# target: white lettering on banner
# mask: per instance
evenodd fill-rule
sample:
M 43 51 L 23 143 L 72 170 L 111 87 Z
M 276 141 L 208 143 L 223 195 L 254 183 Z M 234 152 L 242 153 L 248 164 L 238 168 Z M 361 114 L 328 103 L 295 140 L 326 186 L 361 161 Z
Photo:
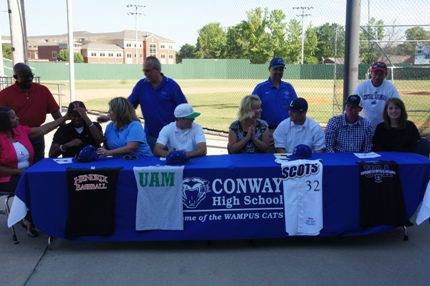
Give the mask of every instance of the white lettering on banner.
M 219 178 L 213 180 L 212 185 L 212 191 L 216 194 L 226 193 L 227 194 L 237 194 L 244 193 L 242 194 L 250 193 L 254 194 L 263 193 L 282 193 L 281 188 L 282 178 L 238 178 L 232 179 L 230 178 L 223 180 Z
M 88 190 L 107 190 L 108 176 L 97 174 L 85 174 L 83 175 L 79 175 L 73 178 L 73 183 L 75 187 L 75 191 Z
M 283 166 L 282 169 L 282 175 L 284 179 L 290 179 L 313 175 L 317 174 L 320 172 L 319 165 L 318 163 L 312 163 L 314 164 L 308 163 L 303 164 L 290 166 Z

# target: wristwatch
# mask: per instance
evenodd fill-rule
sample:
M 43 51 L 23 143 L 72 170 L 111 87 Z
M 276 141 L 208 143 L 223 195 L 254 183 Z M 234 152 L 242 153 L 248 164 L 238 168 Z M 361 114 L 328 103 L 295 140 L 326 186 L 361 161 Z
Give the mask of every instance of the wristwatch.
M 59 147 L 60 151 L 64 153 L 66 150 L 64 146 L 65 145 L 60 145 Z

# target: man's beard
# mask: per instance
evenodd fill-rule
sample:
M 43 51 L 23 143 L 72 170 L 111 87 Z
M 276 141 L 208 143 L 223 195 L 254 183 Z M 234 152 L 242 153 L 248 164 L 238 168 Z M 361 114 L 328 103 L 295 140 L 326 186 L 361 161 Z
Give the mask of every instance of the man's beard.
M 24 82 L 18 83 L 19 87 L 22 89 L 27 90 L 31 88 L 32 84 L 32 82 L 30 81 L 26 82 Z

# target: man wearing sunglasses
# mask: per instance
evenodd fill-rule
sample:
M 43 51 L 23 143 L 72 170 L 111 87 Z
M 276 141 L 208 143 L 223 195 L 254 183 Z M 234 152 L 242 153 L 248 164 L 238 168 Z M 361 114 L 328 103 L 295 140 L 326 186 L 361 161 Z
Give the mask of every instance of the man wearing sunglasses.
M 177 105 L 188 102 L 187 101 L 179 85 L 172 79 L 165 76 L 161 71 L 161 63 L 155 56 L 150 56 L 145 59 L 143 66 L 143 71 L 146 77 L 137 83 L 128 99 L 136 109 L 139 104 L 145 121 L 144 127 L 148 142 L 152 151 L 160 131 L 167 124 L 175 120 L 173 114 Z
M 395 86 L 390 82 L 384 79 L 387 75 L 387 65 L 381 61 L 377 61 L 370 67 L 371 71 L 371 78 L 359 84 L 354 93 L 359 95 L 361 98 L 362 110 L 360 114 L 361 116 L 369 121 L 374 131 L 378 124 L 383 121 L 382 114 L 385 102 L 391 97 L 395 97 L 399 98 L 399 94 Z
M 261 119 L 267 122 L 271 136 L 271 146 L 270 151 L 274 153 L 274 148 L 272 134 L 280 122 L 288 118 L 289 116 L 288 110 L 291 102 L 298 97 L 293 86 L 289 83 L 282 80 L 285 67 L 285 63 L 283 59 L 279 57 L 274 57 L 270 62 L 268 70 L 270 75 L 268 80 L 262 82 L 257 85 L 252 93 L 253 95 L 257 95 L 260 99 L 262 103 L 262 110 Z
M 49 89 L 46 87 L 37 83 L 33 83 L 33 78 L 34 76 L 30 67 L 23 63 L 16 63 L 13 68 L 15 84 L 8 87 L 0 91 L 0 106 L 7 106 L 13 109 L 19 118 L 21 124 L 31 127 L 39 127 L 46 121 L 46 114 L 50 113 L 55 120 L 62 117 L 59 107 Z M 34 163 L 44 158 L 44 152 L 45 146 L 44 137 L 40 136 L 32 139 L 31 142 L 34 149 Z

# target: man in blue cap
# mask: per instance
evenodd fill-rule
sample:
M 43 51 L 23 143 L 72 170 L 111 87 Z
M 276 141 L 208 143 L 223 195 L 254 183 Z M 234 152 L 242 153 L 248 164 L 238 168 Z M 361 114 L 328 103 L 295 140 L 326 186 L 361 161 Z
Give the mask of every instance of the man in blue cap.
M 289 83 L 282 80 L 285 67 L 285 63 L 283 59 L 279 57 L 274 57 L 270 62 L 268 70 L 270 74 L 269 79 L 258 84 L 255 88 L 252 94 L 259 96 L 262 102 L 263 111 L 262 112 L 261 119 L 268 123 L 271 135 L 281 121 L 289 117 L 288 108 L 293 99 L 297 98 L 296 92 L 293 86 Z
M 320 125 L 311 118 L 307 116 L 308 104 L 304 98 L 299 97 L 293 100 L 290 105 L 288 111 L 290 116 L 279 124 L 273 134 L 276 151 L 280 153 L 291 153 L 297 145 L 304 144 L 310 147 L 313 152 L 321 152 L 325 150 L 325 138 L 324 133 Z

